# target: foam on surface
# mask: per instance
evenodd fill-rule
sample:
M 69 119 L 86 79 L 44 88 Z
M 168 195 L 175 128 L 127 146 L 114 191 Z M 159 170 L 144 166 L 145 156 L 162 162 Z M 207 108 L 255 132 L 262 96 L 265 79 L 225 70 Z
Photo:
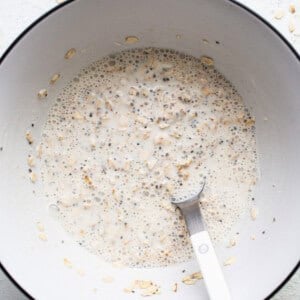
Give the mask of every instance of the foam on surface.
M 83 247 L 111 262 L 119 261 L 128 266 L 141 267 L 163 266 L 188 260 L 192 257 L 192 250 L 183 219 L 178 209 L 170 203 L 171 197 L 179 194 L 186 195 L 197 188 L 204 177 L 206 183 L 201 205 L 207 227 L 215 242 L 227 238 L 232 227 L 249 207 L 257 175 L 257 162 L 254 121 L 234 87 L 213 67 L 202 65 L 199 59 L 167 49 L 146 48 L 127 51 L 105 57 L 82 70 L 62 91 L 52 108 L 42 136 L 43 157 L 41 171 L 51 209 L 65 227 Z

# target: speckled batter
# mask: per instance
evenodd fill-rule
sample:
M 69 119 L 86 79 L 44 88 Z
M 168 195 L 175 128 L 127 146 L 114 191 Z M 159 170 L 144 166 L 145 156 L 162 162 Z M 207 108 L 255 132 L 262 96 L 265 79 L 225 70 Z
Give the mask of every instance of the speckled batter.
M 209 232 L 215 241 L 227 238 L 233 226 L 249 207 L 252 196 L 252 189 L 257 179 L 257 164 L 255 134 L 255 123 L 234 87 L 214 68 L 212 59 L 206 58 L 198 59 L 172 50 L 147 48 L 131 50 L 108 56 L 92 64 L 78 74 L 62 91 L 51 110 L 42 135 L 42 177 L 49 202 L 56 208 L 58 217 L 67 231 L 71 233 L 83 247 L 111 262 L 117 261 L 132 267 L 150 267 L 163 266 L 189 260 L 193 254 L 185 225 L 179 211 L 170 202 L 171 196 L 195 187 L 205 176 L 206 186 L 201 206 Z

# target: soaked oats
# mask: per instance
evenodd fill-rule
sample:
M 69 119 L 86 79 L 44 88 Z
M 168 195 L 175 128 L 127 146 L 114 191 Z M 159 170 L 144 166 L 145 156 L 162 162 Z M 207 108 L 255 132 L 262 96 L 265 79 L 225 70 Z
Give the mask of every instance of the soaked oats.
M 71 59 L 76 53 L 76 49 L 74 48 L 69 49 L 66 53 L 65 52 L 64 58 L 68 60 L 69 59 Z
M 53 85 L 60 79 L 61 75 L 57 73 L 58 74 L 54 74 L 51 78 L 49 83 L 52 85 Z
M 108 56 L 83 69 L 61 92 L 51 110 L 42 134 L 41 177 L 46 187 L 45 191 L 52 212 L 83 247 L 110 262 L 118 262 L 125 266 L 136 267 L 151 267 L 164 266 L 189 260 L 193 254 L 184 221 L 178 209 L 169 203 L 171 196 L 180 190 L 188 190 L 205 176 L 206 186 L 201 205 L 208 230 L 215 242 L 229 238 L 231 229 L 241 216 L 250 210 L 253 187 L 257 176 L 257 164 L 255 134 L 255 121 L 234 88 L 213 66 L 213 60 L 204 61 L 172 50 L 149 48 L 130 50 Z M 190 278 L 191 283 L 199 278 Z
M 43 99 L 47 97 L 48 95 L 48 91 L 46 89 L 42 89 L 37 93 L 39 94 L 37 94 L 39 99 Z
M 134 44 L 138 42 L 139 42 L 139 38 L 135 36 L 127 36 L 125 39 L 125 44 Z

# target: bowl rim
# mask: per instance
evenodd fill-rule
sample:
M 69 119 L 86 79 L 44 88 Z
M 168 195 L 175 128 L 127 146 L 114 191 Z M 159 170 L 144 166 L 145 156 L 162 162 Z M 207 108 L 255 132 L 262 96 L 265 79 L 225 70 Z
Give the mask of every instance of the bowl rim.
M 41 22 L 49 16 L 56 12 L 63 7 L 68 5 L 74 2 L 80 0 L 65 0 L 65 1 L 55 6 L 51 9 L 47 11 L 34 21 L 19 34 L 9 46 L 5 51 L 0 58 L 0 67 L 4 60 L 25 35 L 29 32 Z M 251 15 L 255 17 L 258 21 L 262 23 L 275 33 L 279 38 L 290 50 L 299 62 L 300 64 L 300 54 L 282 33 L 281 33 L 268 21 L 261 16 L 261 15 L 254 11 L 246 5 L 235 0 L 226 0 L 226 2 L 229 2 L 247 12 Z M 300 267 L 300 258 L 298 262 L 295 266 L 290 272 L 283 280 L 264 300 L 269 300 L 276 294 L 280 291 L 296 272 Z M 15 280 L 13 276 L 9 273 L 8 269 L 2 264 L 0 258 L 0 268 L 18 290 L 24 294 L 28 298 L 34 300 L 34 297 L 27 292 L 25 288 L 19 283 Z

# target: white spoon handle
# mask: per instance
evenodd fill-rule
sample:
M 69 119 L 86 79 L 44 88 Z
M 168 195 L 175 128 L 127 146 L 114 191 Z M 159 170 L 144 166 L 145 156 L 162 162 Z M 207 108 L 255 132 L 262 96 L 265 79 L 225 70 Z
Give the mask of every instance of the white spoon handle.
M 211 300 L 230 300 L 231 298 L 219 263 L 211 241 L 211 240 L 207 231 L 201 231 L 190 236 L 196 257 L 200 267 L 210 299 Z

